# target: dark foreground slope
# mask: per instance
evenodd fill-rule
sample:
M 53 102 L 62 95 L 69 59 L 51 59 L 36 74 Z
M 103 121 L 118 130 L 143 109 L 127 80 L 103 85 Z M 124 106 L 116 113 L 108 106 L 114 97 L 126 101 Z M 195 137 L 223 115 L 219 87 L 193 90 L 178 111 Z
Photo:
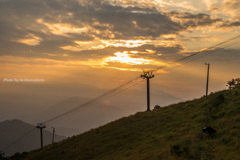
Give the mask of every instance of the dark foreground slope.
M 7 156 L 13 155 L 14 153 L 19 152 L 30 151 L 34 149 L 36 149 L 40 147 L 39 132 L 37 129 L 31 134 L 27 137 L 21 141 L 19 141 L 19 143 L 8 148 L 9 145 L 14 144 L 15 141 L 19 139 L 19 137 L 23 135 L 36 127 L 32 125 L 27 123 L 20 120 L 14 119 L 16 120 L 8 120 L 1 122 L 0 123 L 0 152 L 2 149 L 6 149 L 5 154 Z M 52 133 L 46 130 L 43 131 L 44 139 L 44 145 L 51 144 L 52 142 Z M 57 135 L 55 135 L 55 141 L 58 142 L 64 139 L 65 139 L 65 137 Z
M 186 159 L 199 160 L 197 159 L 206 160 L 214 159 L 219 160 L 234 160 L 239 159 L 240 155 L 240 89 L 233 89 L 235 90 L 222 91 L 203 98 L 174 105 L 167 107 L 154 110 L 150 112 L 142 112 L 113 122 L 101 127 L 92 130 L 78 136 L 73 137 L 56 144 L 48 146 L 41 150 L 37 150 L 17 157 L 11 159 L 18 159 L 51 160 L 55 159 L 60 160 L 62 159 L 67 160 L 130 160 L 177 160 Z M 217 130 L 217 133 L 210 135 L 202 134 L 202 128 L 206 126 L 210 126 Z

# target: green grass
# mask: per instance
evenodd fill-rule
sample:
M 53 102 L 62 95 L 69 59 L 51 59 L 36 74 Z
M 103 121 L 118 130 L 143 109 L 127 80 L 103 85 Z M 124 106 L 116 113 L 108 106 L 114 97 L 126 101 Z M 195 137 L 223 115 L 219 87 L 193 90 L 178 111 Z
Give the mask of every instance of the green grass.
M 9 159 L 38 160 L 101 160 L 181 160 L 185 159 L 190 160 L 209 160 L 213 159 L 220 160 L 237 160 L 240 156 L 240 88 L 222 91 L 212 94 L 207 97 L 204 97 L 190 101 L 169 106 L 164 108 L 156 109 L 150 112 L 140 112 L 128 117 L 123 118 L 87 132 L 80 135 L 69 138 L 61 142 L 47 146 L 42 149 L 23 154 L 13 156 Z M 202 133 L 202 128 L 209 125 L 218 131 L 213 135 L 206 135 Z

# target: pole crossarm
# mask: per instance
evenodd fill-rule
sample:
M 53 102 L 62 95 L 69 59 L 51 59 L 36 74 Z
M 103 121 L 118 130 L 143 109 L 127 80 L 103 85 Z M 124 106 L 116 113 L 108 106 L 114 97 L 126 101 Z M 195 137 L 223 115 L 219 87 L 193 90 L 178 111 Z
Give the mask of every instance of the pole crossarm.
M 41 129 L 46 128 L 46 125 L 43 123 L 37 123 L 37 124 L 36 128 Z
M 146 71 L 145 70 L 141 76 L 141 78 L 145 79 L 146 78 L 153 78 L 155 76 L 151 73 L 153 72 Z

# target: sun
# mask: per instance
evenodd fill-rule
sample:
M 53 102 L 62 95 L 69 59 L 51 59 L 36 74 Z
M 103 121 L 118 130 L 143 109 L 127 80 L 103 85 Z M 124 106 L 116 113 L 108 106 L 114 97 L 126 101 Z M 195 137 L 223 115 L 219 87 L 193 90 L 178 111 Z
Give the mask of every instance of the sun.
M 117 52 L 113 54 L 116 56 L 106 58 L 105 61 L 106 62 L 114 62 L 125 63 L 131 65 L 138 65 L 149 64 L 153 61 L 151 60 L 140 58 L 134 58 L 130 57 L 130 56 L 127 51 L 123 51 L 125 52 Z

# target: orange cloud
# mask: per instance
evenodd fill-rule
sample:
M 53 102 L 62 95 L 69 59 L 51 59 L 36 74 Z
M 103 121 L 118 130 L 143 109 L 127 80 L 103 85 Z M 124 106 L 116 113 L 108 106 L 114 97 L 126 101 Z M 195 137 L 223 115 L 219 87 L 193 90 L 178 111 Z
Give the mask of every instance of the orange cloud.
M 152 42 L 149 40 L 96 40 L 92 41 L 74 41 L 75 45 L 63 46 L 60 47 L 61 49 L 66 50 L 77 52 L 85 50 L 91 50 L 102 49 L 108 47 L 119 47 L 134 48 L 139 47 L 143 45 Z
M 48 27 L 48 28 L 52 34 L 60 35 L 65 36 L 69 37 L 68 36 L 70 35 L 66 35 L 69 33 L 80 34 L 84 32 L 87 32 L 88 30 L 88 29 L 84 27 L 85 28 L 77 28 L 70 24 L 64 23 L 60 23 L 52 24 L 45 22 L 41 19 L 38 19 L 37 21 L 38 23 L 43 24 Z
M 102 41 L 106 46 L 121 47 L 133 48 L 143 46 L 141 45 L 148 44 L 146 43 L 151 41 L 149 40 L 107 40 L 109 41 L 105 40 L 102 40 Z
M 15 41 L 26 44 L 32 46 L 39 45 L 42 40 L 42 38 L 38 37 L 33 34 L 28 34 L 26 39 L 20 39 Z

